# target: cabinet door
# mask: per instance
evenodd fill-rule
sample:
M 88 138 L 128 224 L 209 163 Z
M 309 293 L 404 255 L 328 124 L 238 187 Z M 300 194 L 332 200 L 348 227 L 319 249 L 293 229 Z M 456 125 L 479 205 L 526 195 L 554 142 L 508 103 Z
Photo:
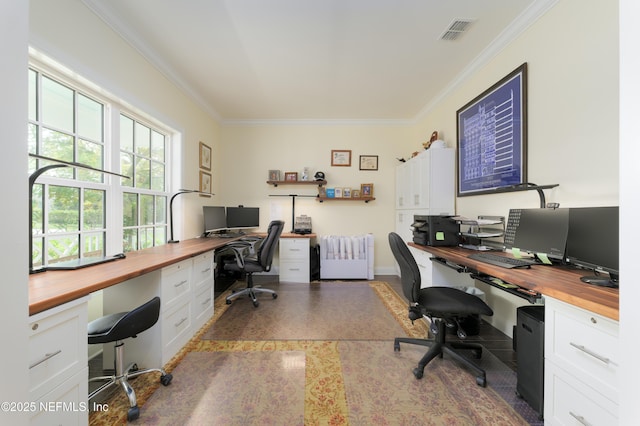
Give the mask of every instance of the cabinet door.
M 411 165 L 410 180 L 411 178 L 411 190 L 412 192 L 410 201 L 412 208 L 419 209 L 428 208 L 430 204 L 431 166 L 431 156 L 429 151 L 425 151 L 415 157 L 410 161 Z
M 409 198 L 412 191 L 410 187 L 411 183 L 410 168 L 411 161 L 409 161 L 402 163 L 396 167 L 396 209 L 405 209 L 411 207 Z

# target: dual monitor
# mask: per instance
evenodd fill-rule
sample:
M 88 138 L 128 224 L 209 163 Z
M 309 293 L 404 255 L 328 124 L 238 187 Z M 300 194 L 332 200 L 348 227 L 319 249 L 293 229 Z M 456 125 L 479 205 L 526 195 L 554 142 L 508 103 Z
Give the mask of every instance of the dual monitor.
M 592 271 L 597 275 L 590 275 L 580 278 L 585 282 L 602 286 L 617 287 L 619 278 L 619 207 L 595 207 L 544 209 L 511 209 L 508 220 L 505 239 L 505 247 L 531 253 L 537 256 L 541 254 L 553 261 L 572 264 Z M 601 274 L 606 272 L 608 276 Z
M 238 229 L 255 228 L 259 227 L 259 207 L 249 207 L 239 206 L 235 207 L 213 206 L 203 206 L 204 226 L 204 234 L 207 235 L 214 233 L 223 233 L 229 230 Z

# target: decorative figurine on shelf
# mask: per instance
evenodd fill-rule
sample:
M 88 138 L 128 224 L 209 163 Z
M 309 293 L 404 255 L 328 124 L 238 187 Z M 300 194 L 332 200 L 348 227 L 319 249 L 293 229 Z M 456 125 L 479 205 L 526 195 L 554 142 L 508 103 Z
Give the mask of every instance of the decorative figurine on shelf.
M 301 178 L 302 181 L 308 181 L 309 179 L 309 167 L 304 167 L 303 172 Z
M 437 131 L 433 131 L 432 133 L 429 141 L 422 144 L 425 150 L 430 148 L 433 142 L 437 140 L 438 138 L 438 133 Z

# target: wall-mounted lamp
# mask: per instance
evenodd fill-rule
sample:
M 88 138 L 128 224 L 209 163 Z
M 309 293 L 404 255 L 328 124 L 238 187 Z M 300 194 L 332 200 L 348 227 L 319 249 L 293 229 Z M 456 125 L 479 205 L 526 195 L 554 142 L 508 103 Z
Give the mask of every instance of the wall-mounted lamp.
M 173 224 L 173 202 L 175 198 L 179 195 L 187 193 L 196 193 L 210 195 L 214 195 L 214 194 L 197 190 L 183 189 L 179 189 L 177 193 L 173 195 L 170 199 L 169 209 L 170 219 L 170 238 L 168 243 L 178 243 L 180 240 L 174 240 L 173 229 L 174 229 Z
M 47 270 L 44 267 L 37 270 L 33 270 L 33 245 L 32 236 L 33 204 L 32 196 L 33 194 L 33 187 L 37 178 L 41 175 L 49 170 L 56 168 L 67 167 L 79 168 L 86 169 L 106 174 L 118 176 L 123 178 L 130 179 L 130 177 L 113 172 L 103 170 L 79 163 L 66 161 L 35 154 L 29 154 L 29 156 L 39 159 L 53 162 L 57 164 L 48 165 L 34 171 L 29 177 L 29 245 L 29 273 L 40 272 Z

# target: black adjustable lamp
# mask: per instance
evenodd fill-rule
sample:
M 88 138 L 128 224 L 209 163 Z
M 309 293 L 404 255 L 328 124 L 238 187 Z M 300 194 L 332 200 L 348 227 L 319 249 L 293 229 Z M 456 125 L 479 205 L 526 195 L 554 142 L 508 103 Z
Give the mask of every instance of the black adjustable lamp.
M 196 193 L 210 195 L 214 195 L 214 194 L 197 190 L 183 189 L 179 189 L 177 193 L 173 195 L 170 199 L 169 209 L 170 217 L 170 238 L 168 243 L 178 243 L 180 240 L 174 240 L 173 233 L 173 202 L 175 198 L 179 195 L 187 193 Z
M 43 268 L 36 271 L 33 268 L 33 247 L 32 236 L 33 204 L 33 187 L 38 177 L 49 170 L 56 168 L 67 167 L 80 168 L 117 176 L 128 179 L 131 177 L 120 174 L 95 168 L 81 163 L 65 161 L 36 154 L 29 154 L 29 156 L 39 159 L 53 162 L 57 164 L 48 165 L 38 169 L 29 176 L 29 248 L 29 273 L 40 272 L 47 269 Z

